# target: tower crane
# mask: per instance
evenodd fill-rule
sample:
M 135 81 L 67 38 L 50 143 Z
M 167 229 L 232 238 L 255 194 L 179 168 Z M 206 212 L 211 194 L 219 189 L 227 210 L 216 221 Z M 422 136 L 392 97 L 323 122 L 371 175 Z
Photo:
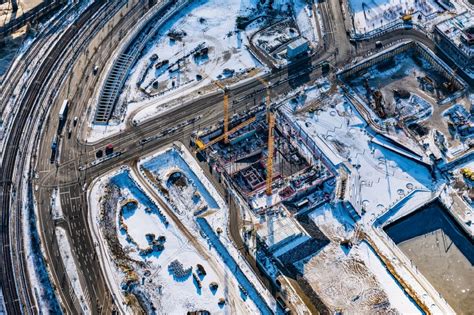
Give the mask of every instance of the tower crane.
M 271 110 L 270 85 L 266 81 L 261 78 L 256 78 L 266 87 L 266 109 L 268 129 L 267 159 L 266 170 L 266 195 L 268 196 L 272 195 L 272 190 L 273 168 L 274 143 L 274 132 L 275 118 L 273 113 Z
M 265 191 L 268 196 L 272 195 L 273 166 L 274 144 L 274 132 L 275 118 L 271 109 L 270 86 L 263 78 L 256 78 L 266 87 L 266 112 L 268 128 L 268 144 L 267 148 L 268 150 L 266 170 L 266 189 Z M 198 148 L 196 152 L 202 151 L 223 139 L 225 143 L 229 143 L 229 135 L 248 125 L 256 120 L 255 116 L 241 123 L 230 130 L 229 129 L 229 97 L 228 88 L 216 81 L 212 82 L 224 91 L 224 98 L 223 102 L 224 110 L 223 134 L 208 142 L 209 143 L 204 143 L 199 139 L 196 140 L 196 144 Z
M 204 150 L 210 146 L 224 139 L 224 143 L 229 143 L 229 136 L 239 130 L 255 121 L 257 117 L 253 117 L 243 122 L 229 130 L 229 92 L 228 88 L 217 81 L 211 81 L 218 87 L 223 90 L 224 94 L 223 104 L 224 116 L 223 127 L 223 131 L 222 135 L 221 135 L 207 143 L 204 143 L 199 139 L 196 140 L 196 144 L 198 147 L 197 152 Z

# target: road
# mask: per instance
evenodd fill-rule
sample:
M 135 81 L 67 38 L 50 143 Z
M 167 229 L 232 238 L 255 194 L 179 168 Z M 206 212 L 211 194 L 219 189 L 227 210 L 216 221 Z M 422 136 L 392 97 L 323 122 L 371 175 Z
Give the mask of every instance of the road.
M 71 245 L 80 269 L 81 283 L 85 285 L 88 296 L 92 297 L 93 312 L 110 311 L 112 301 L 100 270 L 88 227 L 86 195 L 84 189 L 92 180 L 119 165 L 132 162 L 137 156 L 141 156 L 176 140 L 189 141 L 192 131 L 199 127 L 213 125 L 223 118 L 222 95 L 210 95 L 190 102 L 183 108 L 177 108 L 156 119 L 148 121 L 138 127 L 130 126 L 120 134 L 92 145 L 81 142 L 78 138 L 81 133 L 79 126 L 74 128 L 72 138 L 63 137 L 60 153 L 60 162 L 58 167 L 49 163 L 51 139 L 56 127 L 54 122 L 57 115 L 57 106 L 51 112 L 41 139 L 37 160 L 35 185 L 38 187 L 37 196 L 41 228 L 46 246 L 48 260 L 52 266 L 54 282 L 59 286 L 61 297 L 69 311 L 74 312 L 74 298 L 71 294 L 62 262 L 58 259 L 54 228 L 58 224 L 66 228 L 72 241 Z M 46 86 L 45 80 L 59 55 L 59 48 L 56 47 L 38 72 L 36 79 L 25 94 L 24 105 L 16 117 L 14 127 L 9 137 L 7 149 L 2 165 L 2 194 L 0 198 L 2 205 L 1 253 L 5 263 L 1 269 L 2 285 L 9 313 L 17 314 L 20 308 L 16 295 L 9 246 L 9 213 L 14 165 L 18 158 L 16 151 L 21 137 L 28 134 L 26 121 L 32 114 L 33 106 L 38 96 Z M 396 31 L 383 37 L 352 45 L 347 37 L 338 0 L 329 0 L 321 5 L 323 14 L 323 24 L 328 31 L 325 36 L 324 50 L 319 51 L 309 60 L 314 66 L 325 60 L 332 60 L 336 68 L 345 65 L 350 58 L 363 55 L 374 48 L 375 41 L 380 40 L 386 44 L 402 39 L 411 39 L 420 41 L 432 47 L 431 41 L 424 35 L 414 30 Z M 318 68 L 305 67 L 309 72 L 300 74 L 292 68 L 285 68 L 266 75 L 265 80 L 272 84 L 272 95 L 282 95 L 294 88 L 294 82 L 298 78 L 305 78 L 302 82 L 315 79 L 321 75 Z M 232 105 L 231 112 L 246 112 L 256 101 L 263 98 L 265 91 L 259 80 L 251 80 L 236 88 L 231 88 L 231 100 L 245 99 Z M 85 86 L 73 101 L 70 116 L 85 118 L 89 99 L 92 95 L 94 81 L 88 76 L 77 86 Z M 80 172 L 79 167 L 95 160 L 95 152 L 109 143 L 114 144 L 115 150 L 122 152 L 120 156 Z M 203 118 L 193 125 L 189 125 L 167 136 L 153 140 L 143 145 L 138 144 L 139 140 L 155 134 L 201 114 Z M 53 221 L 49 208 L 50 192 L 58 186 L 60 190 L 61 203 L 64 214 L 64 220 L 57 222 Z M 231 226 L 231 233 L 237 244 L 241 243 L 238 225 Z M 72 31 L 67 31 L 60 41 L 63 45 L 72 41 Z M 86 13 L 76 27 L 80 29 L 88 18 Z M 286 81 L 290 76 L 292 81 Z M 79 125 L 86 127 L 86 123 Z
M 14 200 L 22 200 L 21 192 L 16 188 L 21 186 L 22 176 L 13 177 L 18 173 L 22 174 L 23 166 L 30 161 L 22 163 L 22 149 L 19 150 L 21 144 L 29 143 L 35 123 L 31 123 L 31 119 L 41 106 L 34 106 L 39 100 L 46 87 L 46 83 L 51 76 L 51 72 L 61 60 L 73 59 L 72 56 L 66 57 L 66 47 L 75 55 L 75 50 L 82 44 L 81 40 L 86 40 L 90 34 L 82 32 L 82 28 L 97 31 L 96 27 L 101 24 L 91 23 L 90 18 L 101 12 L 107 14 L 112 10 L 102 6 L 106 1 L 95 1 L 81 16 L 59 39 L 53 47 L 30 82 L 23 97 L 20 101 L 22 105 L 16 115 L 10 132 L 7 136 L 5 150 L 2 155 L 1 178 L 2 191 L 0 196 L 1 208 L 1 221 L 0 238 L 1 244 L 0 253 L 3 261 L 0 267 L 0 281 L 8 314 L 17 314 L 33 312 L 31 308 L 31 298 L 26 290 L 30 285 L 25 283 L 25 277 L 24 270 L 19 270 L 20 274 L 15 278 L 16 265 L 13 258 L 23 259 L 23 250 L 10 250 L 12 241 L 10 235 L 10 218 L 16 216 L 15 226 L 19 226 L 21 222 L 18 215 L 10 212 Z M 24 267 L 24 263 L 20 260 L 19 264 Z M 79 35 L 84 33 L 84 38 Z M 98 23 L 102 23 L 99 18 Z

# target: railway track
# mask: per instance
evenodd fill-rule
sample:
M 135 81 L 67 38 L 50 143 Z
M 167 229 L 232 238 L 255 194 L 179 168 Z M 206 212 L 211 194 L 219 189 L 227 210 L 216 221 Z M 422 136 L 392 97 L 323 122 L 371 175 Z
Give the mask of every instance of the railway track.
M 0 183 L 1 187 L 0 202 L 1 207 L 0 244 L 0 256 L 2 260 L 2 264 L 0 264 L 0 281 L 2 288 L 7 314 L 19 314 L 31 312 L 32 299 L 29 293 L 25 295 L 25 301 L 20 300 L 20 295 L 18 291 L 18 286 L 28 287 L 25 275 L 19 275 L 21 283 L 17 286 L 12 256 L 12 243 L 10 231 L 11 201 L 14 200 L 17 193 L 13 183 L 13 177 L 17 160 L 17 156 L 24 131 L 28 120 L 31 116 L 36 102 L 51 71 L 65 49 L 77 34 L 77 29 L 81 29 L 106 1 L 95 1 L 79 18 L 71 28 L 70 26 L 53 47 L 45 61 L 40 67 L 32 84 L 28 87 L 20 109 L 14 120 L 11 131 L 8 136 L 0 171 L 1 177 Z M 21 270 L 25 271 L 24 262 L 20 257 Z M 22 241 L 20 236 L 17 240 L 16 246 L 21 246 L 20 242 Z M 16 228 L 20 228 L 19 220 L 15 220 Z M 22 252 L 15 251 L 15 254 L 23 257 Z
M 59 36 L 62 34 L 57 32 L 64 26 L 65 21 L 76 8 L 75 6 L 69 6 L 61 11 L 56 17 L 54 21 L 39 32 L 37 39 L 32 44 L 25 55 L 21 58 L 25 61 L 17 64 L 12 61 L 4 77 L 0 82 L 2 89 L 0 97 L 0 113 L 4 111 L 7 103 L 10 101 L 10 96 L 14 95 L 15 88 L 20 84 L 20 81 L 27 69 L 31 69 L 31 63 L 34 58 L 41 55 L 41 48 L 47 44 L 48 40 L 54 40 L 54 36 Z

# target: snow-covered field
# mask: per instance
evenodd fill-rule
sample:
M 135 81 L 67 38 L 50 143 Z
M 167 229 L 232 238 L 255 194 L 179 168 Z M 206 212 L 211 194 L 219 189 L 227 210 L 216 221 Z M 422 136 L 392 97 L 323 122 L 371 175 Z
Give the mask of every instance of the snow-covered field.
M 356 0 L 349 0 L 349 6 L 354 23 L 355 32 L 358 34 L 364 34 L 376 30 L 381 30 L 395 23 L 402 22 L 402 16 L 408 13 L 412 13 L 412 19 L 413 23 L 430 27 L 439 22 L 450 17 L 450 14 L 434 0 L 374 0 L 370 1 Z M 459 13 L 465 11 L 467 5 L 459 1 L 453 0 L 448 11 Z
M 235 25 L 237 16 L 244 13 L 252 7 L 252 0 L 248 3 L 235 0 L 227 1 L 224 5 L 216 0 L 201 0 L 190 4 L 167 22 L 152 41 L 148 43 L 142 57 L 132 69 L 119 100 L 115 115 L 116 119 L 112 123 L 122 122 L 129 115 L 133 116 L 139 112 L 147 118 L 179 104 L 169 104 L 170 99 L 192 94 L 196 97 L 207 90 L 202 87 L 208 86 L 207 91 L 214 90 L 219 88 L 211 82 L 215 80 L 229 79 L 232 83 L 248 76 L 252 76 L 264 68 L 247 49 L 247 37 L 245 32 L 237 30 Z M 199 56 L 194 55 L 201 48 L 207 48 L 207 52 Z
M 184 153 L 184 147 L 179 145 L 163 149 L 139 162 L 139 174 L 132 169 L 122 168 L 98 180 L 91 190 L 90 197 L 93 227 L 102 252 L 101 257 L 103 269 L 108 273 L 107 277 L 115 295 L 121 300 L 125 299 L 123 290 L 135 293 L 142 300 L 148 301 L 146 307 L 149 311 L 153 307 L 158 313 L 181 314 L 188 311 L 207 310 L 213 313 L 236 312 L 240 314 L 254 314 L 265 309 L 268 300 L 272 301 L 270 295 L 260 284 L 228 238 L 226 230 L 227 220 L 227 209 L 225 203 L 207 179 L 188 151 Z M 115 227 L 120 244 L 133 267 L 134 273 L 128 272 L 111 261 L 110 248 L 104 250 L 103 229 L 100 206 L 104 201 L 103 196 L 109 182 L 118 188 L 118 195 L 107 195 L 116 208 Z M 173 185 L 167 178 L 178 170 L 187 178 L 188 188 L 173 194 Z M 185 270 L 191 266 L 191 272 L 178 276 L 169 269 L 170 265 L 174 260 L 179 261 Z M 156 185 L 163 175 L 170 196 L 168 200 Z M 197 264 L 202 265 L 206 271 L 206 276 L 197 274 Z M 204 215 L 201 224 L 196 222 L 195 211 Z M 218 283 L 218 290 L 211 290 L 210 283 Z M 227 301 L 225 305 L 218 304 L 221 297 Z M 211 235 L 212 240 L 208 241 L 202 234 Z M 134 279 L 133 286 L 126 282 L 132 278 Z M 245 288 L 246 294 L 239 290 L 239 286 Z M 222 232 L 216 232 L 218 227 Z

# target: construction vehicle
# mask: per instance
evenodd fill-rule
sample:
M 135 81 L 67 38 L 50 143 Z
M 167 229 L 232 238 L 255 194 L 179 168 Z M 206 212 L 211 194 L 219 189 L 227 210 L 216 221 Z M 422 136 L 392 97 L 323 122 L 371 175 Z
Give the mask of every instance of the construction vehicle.
M 412 9 L 407 10 L 402 16 L 402 19 L 404 23 L 408 23 L 406 24 L 412 23 L 412 19 L 413 19 L 412 15 L 414 12 L 414 10 Z
M 386 118 L 386 114 L 383 105 L 384 107 L 384 102 L 383 95 L 380 90 L 376 90 L 373 92 L 374 102 L 374 108 L 377 114 L 378 114 L 381 119 Z
M 462 173 L 463 177 L 469 180 L 474 181 L 474 171 L 472 169 L 465 167 L 467 168 L 462 168 L 461 171 L 461 175 Z
M 454 69 L 454 73 L 453 74 L 449 80 L 444 82 L 443 85 L 443 86 L 447 91 L 451 92 L 451 93 L 455 91 L 456 88 L 455 83 L 455 77 L 457 70 L 458 69 Z
M 406 23 L 408 23 L 412 22 L 412 15 L 410 14 L 406 14 L 402 16 L 402 20 Z

